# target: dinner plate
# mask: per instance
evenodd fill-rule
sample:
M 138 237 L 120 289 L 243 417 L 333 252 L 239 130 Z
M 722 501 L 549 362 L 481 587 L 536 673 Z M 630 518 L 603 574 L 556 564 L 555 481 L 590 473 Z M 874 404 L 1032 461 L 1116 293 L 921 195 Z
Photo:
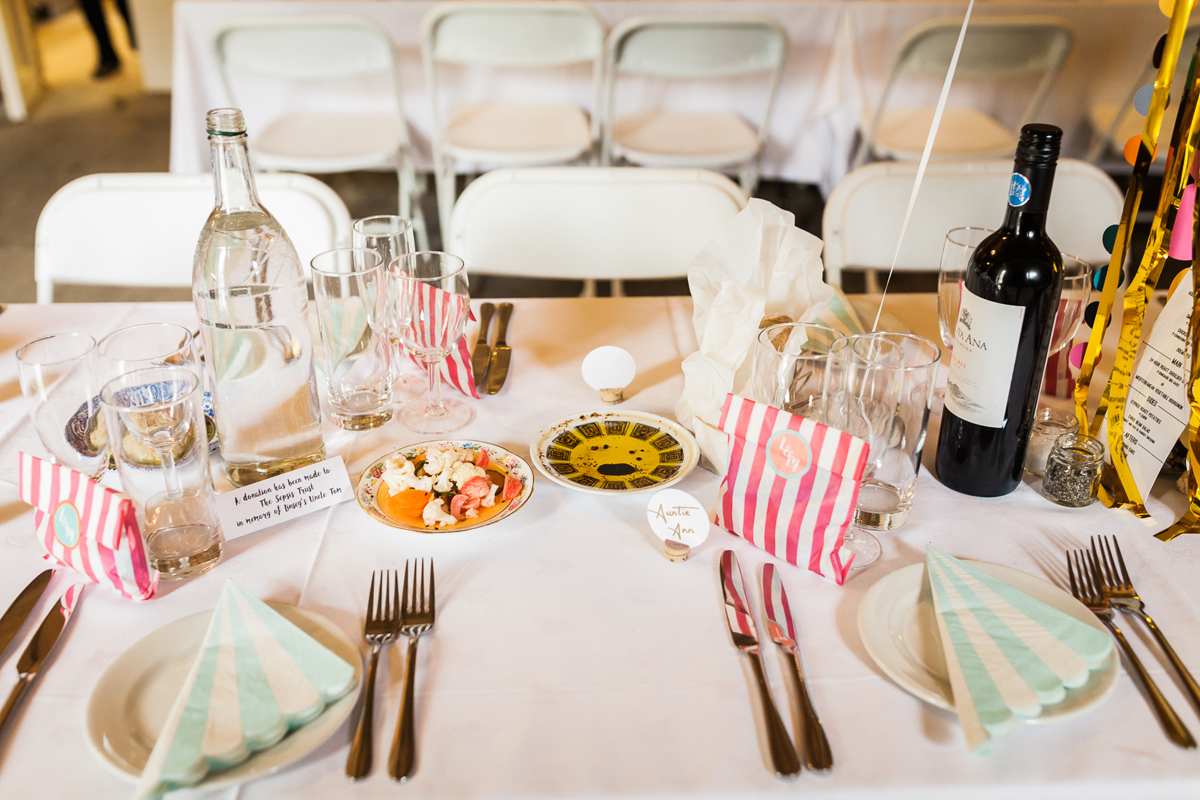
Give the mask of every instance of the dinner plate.
M 386 454 L 375 461 L 362 473 L 357 490 L 357 498 L 360 505 L 371 517 L 389 526 L 405 530 L 423 533 L 448 533 L 481 528 L 511 516 L 527 502 L 533 491 L 534 484 L 533 471 L 525 460 L 501 447 L 488 443 L 463 440 L 441 440 L 411 445 Z M 378 506 L 377 495 L 386 461 L 398 454 L 410 460 L 423 456 L 426 450 L 433 445 L 462 447 L 474 450 L 485 449 L 488 453 L 489 463 L 499 464 L 508 475 L 519 481 L 522 487 L 520 493 L 499 513 L 479 521 L 466 519 L 446 528 L 411 525 L 387 515 Z
M 661 416 L 639 411 L 580 413 L 562 418 L 543 429 L 530 446 L 536 468 L 552 481 L 572 489 L 603 494 L 628 494 L 665 488 L 681 480 L 691 472 L 698 462 L 699 450 L 692 435 L 680 425 Z
M 212 612 L 205 611 L 175 621 L 151 633 L 126 650 L 104 671 L 92 692 L 87 705 L 86 724 L 89 744 L 104 766 L 121 778 L 138 780 L 209 628 Z M 236 766 L 210 774 L 196 786 L 211 791 L 245 782 L 276 772 L 314 751 L 338 730 L 355 705 L 362 682 L 361 657 L 355 644 L 330 620 L 314 612 L 291 605 L 268 603 L 273 609 L 355 668 L 355 688 L 325 709 L 316 719 L 288 734 L 278 744 L 254 754 Z
M 868 591 L 860 606 L 858 620 L 860 636 L 870 656 L 883 671 L 906 691 L 939 708 L 953 711 L 953 696 L 937 631 L 937 624 L 932 599 L 922 599 L 919 595 L 926 565 L 919 563 L 898 569 L 880 580 Z M 1102 624 L 1088 609 L 1063 590 L 1044 580 L 1012 568 L 986 562 L 966 561 L 982 571 L 1022 592 L 1107 634 Z M 1064 720 L 1079 715 L 1106 698 L 1116 686 L 1117 660 L 1115 649 L 1103 668 L 1092 672 L 1087 683 L 1077 689 L 1068 689 L 1062 702 L 1045 708 L 1040 716 L 1020 720 L 1031 725 Z

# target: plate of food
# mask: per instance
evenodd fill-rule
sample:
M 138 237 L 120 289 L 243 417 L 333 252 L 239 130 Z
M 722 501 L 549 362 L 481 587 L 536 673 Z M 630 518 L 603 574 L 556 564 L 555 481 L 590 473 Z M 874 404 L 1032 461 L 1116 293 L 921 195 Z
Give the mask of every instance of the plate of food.
M 698 464 L 699 450 L 692 435 L 679 424 L 658 415 L 636 411 L 606 412 L 573 415 L 562 418 L 543 429 L 530 447 L 537 467 L 550 480 L 573 489 L 604 494 L 629 494 L 667 487 L 683 479 Z
M 373 518 L 392 527 L 424 533 L 458 531 L 486 526 L 512 515 L 527 502 L 533 491 L 533 473 L 527 462 L 503 448 L 489 443 L 460 440 L 442 440 L 410 445 L 379 458 L 366 469 L 359 480 L 357 495 L 360 506 Z

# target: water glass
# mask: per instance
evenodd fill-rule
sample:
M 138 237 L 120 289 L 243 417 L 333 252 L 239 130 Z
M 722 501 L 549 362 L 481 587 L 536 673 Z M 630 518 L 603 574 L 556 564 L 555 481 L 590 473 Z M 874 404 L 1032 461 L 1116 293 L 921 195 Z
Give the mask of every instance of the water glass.
M 823 416 L 822 397 L 830 347 L 843 335 L 832 328 L 814 323 L 784 323 L 767 327 L 759 332 L 754 346 L 753 359 L 752 391 L 754 400 L 797 415 L 821 420 Z
M 379 427 L 392 418 L 392 352 L 387 315 L 387 277 L 380 254 L 367 248 L 342 248 L 318 254 L 311 261 L 315 301 L 324 354 L 323 364 L 331 417 L 340 428 L 358 431 Z
M 394 215 L 378 215 L 355 220 L 353 227 L 353 247 L 372 249 L 381 256 L 387 276 L 387 296 L 385 300 L 388 311 L 389 334 L 393 348 L 392 357 L 393 381 L 393 401 L 398 402 L 408 400 L 421 394 L 425 388 L 417 377 L 399 338 L 397 317 L 398 305 L 399 279 L 390 268 L 401 256 L 415 252 L 413 225 L 409 219 Z
M 167 580 L 191 577 L 207 572 L 218 562 L 222 549 L 222 536 L 214 508 L 199 377 L 191 370 L 179 367 L 156 367 L 130 371 L 106 383 L 100 395 L 123 488 L 139 509 L 141 529 L 151 567 Z
M 30 417 L 39 436 L 54 462 L 76 470 L 97 480 L 108 466 L 109 454 L 108 434 L 100 408 L 100 383 L 95 360 L 95 340 L 86 334 L 64 333 L 42 337 L 23 344 L 17 351 L 20 385 L 24 396 L 30 405 Z
M 128 372 L 149 367 L 168 366 L 186 367 L 201 375 L 194 333 L 184 326 L 172 323 L 146 323 L 119 329 L 101 339 L 97 345 L 97 356 L 101 381 L 105 382 Z

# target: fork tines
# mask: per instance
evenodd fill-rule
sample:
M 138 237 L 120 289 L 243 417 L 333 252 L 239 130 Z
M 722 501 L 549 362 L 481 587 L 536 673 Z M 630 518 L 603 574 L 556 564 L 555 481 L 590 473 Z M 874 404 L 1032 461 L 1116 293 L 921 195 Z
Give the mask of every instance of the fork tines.
M 364 624 L 383 623 L 398 626 L 399 622 L 400 606 L 399 579 L 397 570 L 383 570 L 372 573 L 366 615 Z M 379 593 L 376 597 L 376 582 L 378 578 L 380 588 Z

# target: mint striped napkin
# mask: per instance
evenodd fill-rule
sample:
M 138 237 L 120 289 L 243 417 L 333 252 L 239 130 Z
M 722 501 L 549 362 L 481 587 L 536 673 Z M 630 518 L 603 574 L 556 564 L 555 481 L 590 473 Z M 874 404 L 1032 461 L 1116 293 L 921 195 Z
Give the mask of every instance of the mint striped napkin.
M 281 740 L 289 731 L 315 719 L 327 705 L 351 690 L 355 683 L 353 667 L 233 581 L 226 582 L 200 650 L 146 764 L 135 794 L 136 799 L 161 797 L 163 793 L 198 783 L 211 771 L 228 768 Z
M 933 600 L 955 704 L 971 752 L 986 753 L 992 738 L 1012 731 L 1021 718 L 1038 717 L 1044 708 L 1065 700 L 1067 689 L 1082 687 L 1092 672 L 1106 664 L 1112 652 L 1112 639 L 1098 630 L 931 546 L 927 546 L 926 576 Z

